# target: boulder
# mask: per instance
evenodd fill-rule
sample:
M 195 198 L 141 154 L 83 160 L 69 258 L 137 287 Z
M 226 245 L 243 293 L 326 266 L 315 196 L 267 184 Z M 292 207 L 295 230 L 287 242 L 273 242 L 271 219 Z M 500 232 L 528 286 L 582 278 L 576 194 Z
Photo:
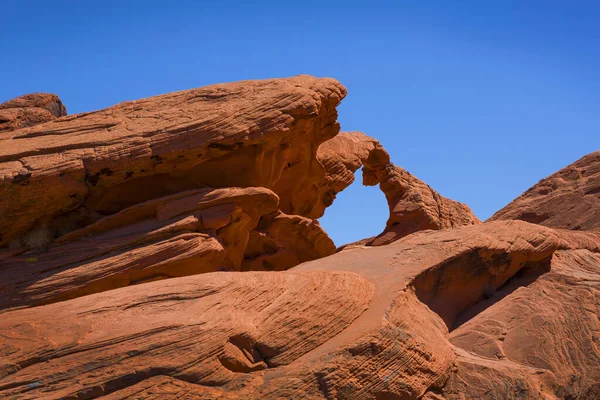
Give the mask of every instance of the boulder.
M 242 271 L 282 271 L 304 262 L 313 260 L 333 254 L 336 250 L 334 243 L 320 225 L 318 221 L 298 216 L 290 216 L 279 211 L 262 217 L 256 229 L 250 232 L 249 242 L 246 248 L 242 265 Z
M 46 93 L 35 93 L 21 96 L 0 104 L 0 137 L 5 132 L 21 128 L 32 126 L 53 120 L 67 115 L 65 107 L 57 95 Z

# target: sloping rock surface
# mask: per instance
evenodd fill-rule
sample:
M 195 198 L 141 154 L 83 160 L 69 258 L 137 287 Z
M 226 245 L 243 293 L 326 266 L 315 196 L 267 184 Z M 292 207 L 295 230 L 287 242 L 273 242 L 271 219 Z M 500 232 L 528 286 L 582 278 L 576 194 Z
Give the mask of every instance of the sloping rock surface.
M 519 221 L 489 223 L 448 230 L 419 232 L 382 247 L 356 247 L 284 272 L 212 273 L 146 283 L 39 307 L 5 312 L 0 320 L 1 353 L 0 395 L 11 398 L 173 398 L 178 394 L 189 398 L 425 398 L 429 399 L 494 398 L 594 398 L 600 378 L 599 322 L 600 286 L 598 271 L 600 234 L 558 231 Z
M 265 187 L 275 192 L 280 198 L 279 208 L 286 214 L 314 218 L 321 216 L 318 182 L 323 181 L 325 172 L 316 158 L 317 146 L 339 133 L 336 108 L 346 93 L 345 88 L 335 80 L 300 76 L 295 78 L 240 82 L 210 86 L 120 104 L 100 111 L 74 115 L 28 128 L 11 131 L 0 136 L 0 247 L 22 241 L 27 233 L 35 229 L 45 229 L 54 237 L 62 226 L 56 219 L 61 218 L 78 227 L 86 223 L 79 220 L 80 214 L 113 214 L 133 205 L 152 199 L 202 187 Z
M 499 220 L 518 219 L 551 227 L 580 230 L 600 229 L 600 150 L 587 155 L 574 163 L 564 168 L 539 182 L 505 207 L 493 215 L 490 220 Z
M 123 103 L 103 110 L 66 117 L 3 133 L 0 142 L 0 310 L 41 305 L 155 280 L 215 271 L 280 270 L 336 252 L 334 244 L 314 218 L 322 216 L 320 186 L 325 185 L 325 171 L 316 157 L 318 145 L 339 133 L 336 107 L 345 95 L 345 88 L 335 80 L 301 76 L 292 78 L 222 84 Z M 38 108 L 63 116 L 64 108 L 55 95 L 30 95 L 3 103 L 6 110 Z
M 57 95 L 46 93 L 36 93 L 24 95 L 0 104 L 0 133 L 31 126 L 50 121 L 67 115 L 66 109 Z
M 354 173 L 362 166 L 363 184 L 369 186 L 379 185 L 388 202 L 390 216 L 382 233 L 376 237 L 358 243 L 366 245 L 385 245 L 417 231 L 429 229 L 436 230 L 466 225 L 471 225 L 481 223 L 467 205 L 454 201 L 442 196 L 422 181 L 390 161 L 390 156 L 378 141 L 360 132 L 343 132 L 319 147 L 318 158 L 326 169 L 328 185 L 323 187 L 327 190 L 322 196 L 333 202 L 335 195 L 354 182 Z
M 250 235 L 262 216 L 277 211 L 278 197 L 266 188 L 225 188 L 192 190 L 138 204 L 63 236 L 46 252 L 15 255 L 2 263 L 0 286 L 0 311 L 16 307 L 40 305 L 147 281 L 224 270 L 240 270 Z M 334 250 L 321 254 L 316 247 L 315 254 L 305 254 L 308 260 L 332 254 Z

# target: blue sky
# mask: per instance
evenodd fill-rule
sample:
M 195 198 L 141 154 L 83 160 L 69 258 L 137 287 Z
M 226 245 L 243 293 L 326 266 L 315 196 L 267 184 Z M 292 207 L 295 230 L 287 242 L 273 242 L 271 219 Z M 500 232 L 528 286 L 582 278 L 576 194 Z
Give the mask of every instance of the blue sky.
M 6 1 L 1 5 L 0 44 L 0 102 L 25 93 L 40 91 L 58 93 L 71 113 L 87 111 L 142 97 L 221 82 L 307 74 L 338 78 L 350 91 L 339 110 L 342 130 L 360 130 L 380 140 L 396 162 L 446 196 L 466 203 L 484 220 L 539 180 L 588 153 L 599 149 L 600 97 L 600 5 L 593 1 L 343 1 L 129 1 Z M 355 185 L 340 194 L 321 222 L 338 245 L 380 233 L 389 212 L 379 188 Z

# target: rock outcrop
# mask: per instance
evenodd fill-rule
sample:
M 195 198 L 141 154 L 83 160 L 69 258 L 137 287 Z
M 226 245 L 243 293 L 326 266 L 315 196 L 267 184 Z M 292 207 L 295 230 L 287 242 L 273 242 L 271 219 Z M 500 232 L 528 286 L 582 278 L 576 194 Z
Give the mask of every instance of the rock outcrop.
M 578 230 L 600 229 L 600 150 L 587 155 L 574 163 L 564 168 L 539 182 L 505 207 L 493 215 L 489 220 L 505 220 L 516 219 L 551 227 Z
M 66 109 L 59 98 L 55 94 L 43 93 L 35 93 L 19 97 L 0 104 L 0 133 L 31 126 L 50 121 L 67 115 Z
M 363 184 L 369 186 L 379 185 L 388 202 L 390 216 L 382 233 L 374 238 L 367 239 L 358 243 L 365 245 L 385 245 L 417 231 L 430 229 L 436 230 L 481 223 L 467 205 L 443 197 L 426 184 L 403 169 L 393 164 L 388 154 L 378 141 L 359 132 L 343 132 L 320 146 L 317 156 L 326 169 L 328 185 L 324 186 L 326 192 L 321 196 L 333 202 L 335 195 L 354 182 L 354 173 L 362 166 Z
M 245 252 L 252 231 L 261 217 L 277 212 L 278 198 L 272 191 L 264 188 L 228 188 L 224 189 L 201 189 L 184 192 L 135 205 L 63 236 L 46 252 L 29 252 L 11 257 L 2 263 L 0 286 L 0 309 L 40 305 L 153 280 L 223 270 L 241 270 Z M 321 257 L 334 252 L 317 253 L 322 248 L 316 247 L 313 253 L 304 254 L 308 260 Z
M 0 133 L 0 393 L 2 399 L 258 399 L 395 399 L 454 400 L 477 399 L 597 399 L 600 395 L 600 236 L 593 210 L 597 210 L 598 152 L 541 182 L 498 215 L 549 215 L 537 224 L 516 220 L 480 223 L 467 206 L 443 197 L 394 163 L 378 141 L 358 132 L 339 133 L 336 108 L 346 91 L 337 80 L 302 77 L 222 84 L 125 103 L 95 112 L 57 118 L 27 127 L 12 125 Z M 383 234 L 338 251 L 316 219 L 354 179 L 354 173 L 362 166 L 364 185 L 379 185 L 389 204 L 390 216 Z M 47 104 L 29 97 L 4 104 Z
M 511 221 L 416 233 L 386 246 L 353 248 L 284 272 L 211 273 L 147 283 L 34 308 L 5 312 L 0 320 L 2 363 L 0 367 L 0 393 L 7 398 L 93 398 L 109 395 L 111 399 L 143 397 L 168 398 L 183 394 L 189 398 L 424 398 L 428 399 L 491 398 L 594 398 L 600 378 L 600 352 L 598 348 L 600 289 L 598 274 L 600 234 L 559 231 L 519 221 Z
M 57 219 L 66 220 L 76 227 L 81 227 L 80 214 L 110 215 L 144 201 L 202 187 L 264 187 L 272 190 L 281 198 L 279 207 L 284 213 L 313 219 L 322 215 L 322 210 L 316 211 L 319 189 L 314 183 L 323 181 L 324 171 L 316 156 L 318 145 L 339 133 L 336 108 L 346 93 L 345 88 L 335 80 L 300 76 L 295 78 L 231 83 L 184 91 L 120 104 L 104 110 L 74 115 L 31 127 L 8 132 L 0 137 L 0 247 L 21 240 L 29 231 L 42 229 L 49 230 L 53 237 L 59 229 Z

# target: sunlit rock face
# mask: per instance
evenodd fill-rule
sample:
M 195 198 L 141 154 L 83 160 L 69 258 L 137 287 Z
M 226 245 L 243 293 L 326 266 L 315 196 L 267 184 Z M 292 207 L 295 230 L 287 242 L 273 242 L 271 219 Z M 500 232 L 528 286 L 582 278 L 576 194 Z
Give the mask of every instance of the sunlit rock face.
M 495 216 L 498 221 L 480 223 L 467 206 L 442 196 L 394 163 L 378 141 L 358 132 L 340 132 L 336 108 L 347 92 L 337 80 L 301 76 L 291 78 L 221 84 L 129 102 L 94 112 L 67 116 L 60 100 L 54 95 L 27 95 L 0 105 L 0 268 L 0 397 L 17 399 L 148 399 L 483 399 L 595 399 L 600 397 L 600 233 L 593 216 L 598 156 L 595 152 L 540 183 Z M 340 192 L 351 184 L 361 166 L 365 185 L 379 185 L 388 202 L 390 217 L 381 235 L 346 246 L 339 252 L 317 220 Z M 513 220 L 529 214 L 549 216 L 543 220 Z M 21 118 L 31 112 L 52 115 L 46 119 Z
M 36 93 L 24 95 L 0 104 L 0 135 L 6 132 L 21 128 L 27 127 L 50 121 L 67 115 L 65 107 L 57 95 L 46 93 Z
M 577 230 L 591 230 L 600 228 L 600 150 L 583 157 L 579 160 L 542 180 L 505 207 L 493 215 L 489 220 L 506 220 L 517 219 L 550 227 Z
M 373 186 L 378 184 L 387 199 L 390 216 L 382 233 L 376 237 L 358 241 L 357 245 L 385 245 L 412 233 L 429 229 L 436 230 L 480 223 L 479 219 L 474 215 L 468 206 L 442 196 L 426 184 L 405 170 L 393 164 L 388 153 L 378 141 L 360 132 L 343 132 L 319 147 L 317 156 L 326 169 L 328 185 L 324 186 L 326 191 L 322 197 L 334 199 L 336 194 L 344 189 L 354 181 L 354 173 L 362 166 L 363 185 Z

